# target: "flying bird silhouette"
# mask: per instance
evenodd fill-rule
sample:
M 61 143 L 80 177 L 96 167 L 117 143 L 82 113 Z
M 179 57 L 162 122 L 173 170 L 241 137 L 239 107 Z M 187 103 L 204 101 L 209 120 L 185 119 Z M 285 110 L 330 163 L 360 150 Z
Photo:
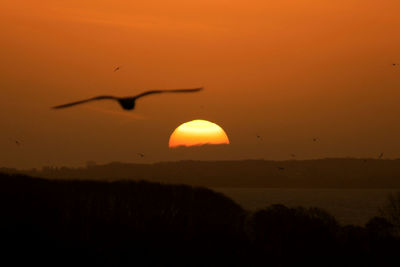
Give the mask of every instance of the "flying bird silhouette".
M 142 153 L 137 153 L 137 155 L 139 155 L 142 159 L 144 156 L 144 154 Z
M 379 157 L 377 158 L 381 159 L 382 159 L 382 158 L 384 154 L 385 153 L 380 153 Z
M 197 92 L 203 89 L 204 88 L 195 88 L 193 89 L 181 89 L 159 90 L 152 90 L 144 92 L 135 96 L 130 97 L 126 97 L 104 96 L 99 96 L 83 100 L 65 104 L 53 107 L 53 109 L 58 109 L 65 108 L 93 101 L 102 100 L 113 100 L 118 101 L 122 108 L 126 110 L 133 110 L 135 107 L 135 101 L 140 98 L 149 95 L 153 94 L 170 93 L 186 93 Z
M 315 142 L 319 140 L 319 138 L 313 138 L 314 143 Z
M 21 144 L 21 142 L 19 140 L 15 139 L 10 139 L 10 141 L 11 141 L 17 145 L 18 146 L 22 145 Z
M 115 68 L 114 71 L 115 72 L 121 69 L 120 68 L 119 66 Z

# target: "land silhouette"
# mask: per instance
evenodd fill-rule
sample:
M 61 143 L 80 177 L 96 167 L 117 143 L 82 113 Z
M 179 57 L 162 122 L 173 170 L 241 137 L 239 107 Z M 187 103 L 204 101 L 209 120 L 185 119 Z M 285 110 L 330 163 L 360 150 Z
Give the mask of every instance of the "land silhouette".
M 101 165 L 91 162 L 85 167 L 72 168 L 68 167 L 45 167 L 40 170 L 32 170 L 0 169 L 1 172 L 16 173 L 22 173 L 27 175 L 53 179 L 77 179 L 107 181 L 120 180 L 143 180 L 153 182 L 176 184 L 185 184 L 193 186 L 216 187 L 248 187 L 297 188 L 400 188 L 400 160 L 374 159 L 364 159 L 338 158 L 336 159 L 304 160 L 272 161 L 260 160 L 226 161 L 191 161 L 163 162 L 151 164 L 127 163 L 117 162 Z
M 333 216 L 318 208 L 289 208 L 279 204 L 269 206 L 254 212 L 247 211 L 225 196 L 205 188 L 185 185 L 171 185 L 141 181 L 112 181 L 56 180 L 35 178 L 19 174 L 0 174 L 0 204 L 1 212 L 0 225 L 2 248 L 2 261 L 10 261 L 15 265 L 35 264 L 57 266 L 85 265 L 118 266 L 272 266 L 341 266 L 346 265 L 399 266 L 400 237 L 394 224 L 384 217 L 374 217 L 364 226 L 340 225 Z

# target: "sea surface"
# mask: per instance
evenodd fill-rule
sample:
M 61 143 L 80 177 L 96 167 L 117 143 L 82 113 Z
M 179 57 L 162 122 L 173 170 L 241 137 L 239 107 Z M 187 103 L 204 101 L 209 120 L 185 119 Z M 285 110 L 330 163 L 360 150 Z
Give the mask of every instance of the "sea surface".
M 215 191 L 221 192 L 225 195 L 233 200 L 247 210 L 255 210 L 264 208 L 272 204 L 282 204 L 289 207 L 301 206 L 308 207 L 318 207 L 327 211 L 332 215 L 342 224 L 347 224 L 364 225 L 368 220 L 374 216 L 379 215 L 379 208 L 384 205 L 389 194 L 393 192 L 400 191 L 400 189 L 316 189 L 260 188 L 211 188 Z

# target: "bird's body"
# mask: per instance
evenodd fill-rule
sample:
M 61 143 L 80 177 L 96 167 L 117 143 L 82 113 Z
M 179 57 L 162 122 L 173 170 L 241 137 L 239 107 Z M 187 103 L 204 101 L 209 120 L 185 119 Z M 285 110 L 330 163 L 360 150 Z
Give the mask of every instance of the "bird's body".
M 117 99 L 119 103 L 123 108 L 123 109 L 128 110 L 133 110 L 135 106 L 135 98 L 126 97 L 128 98 L 123 98 Z
M 382 158 L 384 154 L 385 153 L 381 153 L 378 158 L 381 159 L 382 159 Z
M 121 68 L 119 66 L 115 68 L 114 71 L 115 72 L 119 70 Z
M 142 153 L 137 153 L 142 159 L 144 156 L 144 154 Z
M 58 109 L 65 108 L 93 101 L 102 100 L 113 100 L 118 101 L 118 102 L 124 110 L 132 110 L 135 108 L 136 100 L 147 95 L 165 93 L 184 93 L 197 92 L 203 89 L 204 88 L 195 88 L 193 89 L 182 89 L 160 90 L 152 90 L 144 92 L 135 96 L 127 97 L 121 97 L 109 96 L 105 95 L 103 96 L 99 96 L 83 100 L 65 104 L 53 107 L 53 109 Z

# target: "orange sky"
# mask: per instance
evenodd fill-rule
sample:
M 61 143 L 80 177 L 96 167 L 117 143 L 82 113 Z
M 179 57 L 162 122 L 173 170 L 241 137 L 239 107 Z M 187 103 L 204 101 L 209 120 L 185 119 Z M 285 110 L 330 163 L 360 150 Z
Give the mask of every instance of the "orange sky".
M 185 159 L 242 159 L 246 158 L 289 159 L 292 152 L 300 159 L 328 157 L 376 157 L 383 151 L 388 158 L 400 158 L 400 65 L 393 68 L 392 63 L 400 63 L 400 2 L 396 0 L 331 0 L 230 1 L 214 0 L 132 1 L 112 0 L 81 1 L 73 0 L 58 1 L 4 0 L 0 12 L 1 53 L 0 144 L 0 166 L 27 168 L 45 165 L 82 165 L 87 159 L 103 163 L 112 161 L 147 162 Z M 178 152 L 168 149 L 169 136 L 178 125 L 194 119 L 203 119 L 218 123 L 227 133 L 232 144 L 217 151 Z M 95 103 L 66 110 L 49 110 L 51 106 L 100 94 L 133 95 L 146 89 L 161 88 L 189 88 L 202 86 L 206 89 L 198 94 L 162 95 L 139 100 L 134 112 L 124 112 L 114 103 Z M 145 152 L 146 158 L 138 158 L 137 152 Z M 115 66 L 121 66 L 120 71 L 113 73 Z M 320 137 L 320 142 L 312 142 L 313 137 Z M 22 140 L 18 147 L 12 139 Z

